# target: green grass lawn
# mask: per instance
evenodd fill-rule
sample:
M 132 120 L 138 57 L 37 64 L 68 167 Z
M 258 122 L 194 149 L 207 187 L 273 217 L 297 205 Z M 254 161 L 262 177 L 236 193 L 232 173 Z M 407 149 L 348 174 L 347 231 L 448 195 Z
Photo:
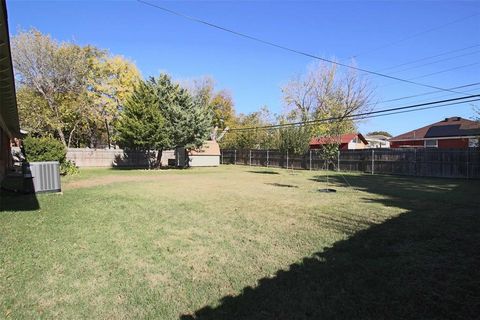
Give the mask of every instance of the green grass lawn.
M 322 193 L 317 190 L 327 187 L 325 172 L 297 171 L 237 166 L 224 166 L 219 168 L 200 168 L 185 170 L 127 170 L 85 169 L 78 175 L 63 179 L 63 195 L 45 194 L 36 197 L 1 194 L 0 202 L 0 318 L 23 319 L 84 319 L 330 319 L 471 319 L 479 316 L 480 306 L 480 181 L 413 178 L 330 173 L 328 187 L 337 189 L 337 193 Z

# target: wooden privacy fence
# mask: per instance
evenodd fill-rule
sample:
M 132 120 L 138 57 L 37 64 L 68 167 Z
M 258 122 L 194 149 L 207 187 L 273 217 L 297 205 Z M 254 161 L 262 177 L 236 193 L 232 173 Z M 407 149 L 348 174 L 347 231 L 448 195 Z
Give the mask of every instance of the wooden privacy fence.
M 288 153 L 277 150 L 221 150 L 221 164 L 236 164 L 258 166 L 313 170 L 329 169 L 333 170 L 367 172 L 371 173 L 431 177 L 438 177 L 480 179 L 480 148 L 458 149 L 371 149 L 338 151 L 336 158 L 326 162 L 319 150 L 311 150 L 302 155 Z
M 69 148 L 67 151 L 66 159 L 72 161 L 79 167 L 125 167 L 148 168 L 148 161 L 147 152 L 143 151 L 128 151 L 120 149 L 100 149 L 78 148 Z M 163 166 L 168 166 L 168 159 L 175 159 L 175 155 L 173 150 L 163 150 L 161 160 Z

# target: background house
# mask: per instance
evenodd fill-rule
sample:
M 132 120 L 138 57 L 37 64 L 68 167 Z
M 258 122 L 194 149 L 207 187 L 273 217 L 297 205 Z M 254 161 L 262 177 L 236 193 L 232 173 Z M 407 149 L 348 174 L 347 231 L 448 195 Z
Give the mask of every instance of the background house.
M 368 143 L 367 148 L 390 148 L 390 143 L 389 141 L 390 137 L 383 135 L 368 135 L 364 137 L 366 139 Z
M 347 150 L 364 149 L 369 144 L 363 135 L 359 133 L 350 133 L 339 136 L 335 137 L 318 137 L 311 140 L 309 145 L 311 149 L 321 149 L 323 145 L 334 144 L 339 144 L 339 150 Z
M 11 56 L 6 6 L 5 0 L 0 0 L 0 181 L 2 180 L 11 164 L 10 141 L 13 137 L 20 137 L 20 129 L 16 100 L 14 78 Z
M 417 129 L 408 132 L 397 136 L 390 139 L 390 144 L 392 148 L 411 147 L 422 148 L 426 147 L 437 148 L 465 148 L 478 146 L 478 138 L 480 135 L 480 123 L 459 117 L 450 117 L 436 123 Z

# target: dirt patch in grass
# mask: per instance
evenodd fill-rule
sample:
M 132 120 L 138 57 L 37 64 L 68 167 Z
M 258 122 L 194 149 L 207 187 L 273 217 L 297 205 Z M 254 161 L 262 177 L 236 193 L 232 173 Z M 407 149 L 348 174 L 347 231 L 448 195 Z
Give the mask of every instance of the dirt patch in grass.
M 114 183 L 134 182 L 145 181 L 152 181 L 160 179 L 162 177 L 154 176 L 149 177 L 147 176 L 120 176 L 113 175 L 111 176 L 104 176 L 100 178 L 96 178 L 85 180 L 75 181 L 69 182 L 64 184 L 63 189 L 68 190 L 86 188 L 99 186 L 106 185 Z

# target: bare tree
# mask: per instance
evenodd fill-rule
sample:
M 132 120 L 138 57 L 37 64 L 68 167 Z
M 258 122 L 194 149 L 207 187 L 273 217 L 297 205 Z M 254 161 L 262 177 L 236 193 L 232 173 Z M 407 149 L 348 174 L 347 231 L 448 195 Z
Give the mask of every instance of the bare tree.
M 42 34 L 36 30 L 32 30 L 28 32 L 23 32 L 13 38 L 12 43 L 13 64 L 17 80 L 21 86 L 25 86 L 37 93 L 43 98 L 51 111 L 52 121 L 51 123 L 63 144 L 67 147 L 67 139 L 65 135 L 66 124 L 63 116 L 66 112 L 61 108 L 65 106 L 66 96 L 79 96 L 84 90 L 88 72 L 87 53 L 79 47 L 68 43 L 60 44 L 53 40 L 48 36 Z M 80 106 L 76 103 L 71 105 Z
M 293 114 L 297 119 L 302 121 L 326 119 L 326 118 L 335 117 L 340 118 L 333 127 L 341 129 L 343 127 L 352 127 L 353 121 L 346 119 L 351 115 L 368 111 L 372 108 L 372 101 L 374 92 L 366 78 L 363 78 L 354 70 L 339 71 L 335 65 L 323 63 L 311 65 L 305 74 L 296 76 L 282 88 L 285 105 L 290 116 Z

